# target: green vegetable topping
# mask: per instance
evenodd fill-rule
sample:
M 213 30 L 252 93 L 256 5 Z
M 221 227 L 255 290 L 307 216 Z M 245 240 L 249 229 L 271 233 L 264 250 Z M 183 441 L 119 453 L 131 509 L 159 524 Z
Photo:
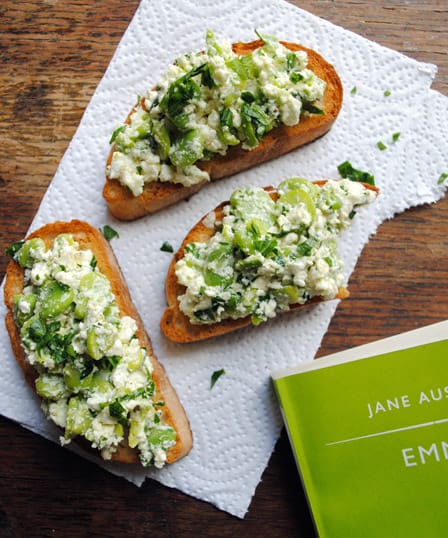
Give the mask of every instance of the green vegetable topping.
M 395 132 L 394 134 L 393 132 L 392 139 L 392 143 L 393 143 L 397 142 L 401 135 L 401 133 L 399 132 Z
M 212 375 L 211 376 L 210 389 L 212 389 L 220 377 L 226 373 L 225 370 L 226 369 L 219 369 L 221 370 L 214 371 Z
M 321 115 L 325 115 L 325 111 L 322 109 L 306 101 L 303 101 L 302 106 L 303 110 L 309 113 L 314 114 Z
M 114 130 L 114 131 L 109 141 L 109 145 L 110 144 L 114 143 L 118 135 L 124 131 L 126 127 L 127 126 L 123 125 Z
M 14 257 L 17 252 L 21 249 L 24 243 L 24 241 L 19 241 L 12 244 L 8 247 L 7 247 L 5 252 L 7 256 L 12 257 Z
M 353 95 L 355 95 L 357 92 L 357 86 L 353 86 L 350 93 Z
M 385 96 L 383 97 L 389 97 L 391 95 L 391 91 L 389 90 L 385 90 L 383 95 Z
M 339 175 L 343 178 L 347 178 L 353 181 L 361 182 L 372 185 L 376 185 L 375 184 L 374 176 L 367 172 L 362 171 L 355 168 L 352 165 L 349 161 L 345 161 L 338 166 Z
M 387 147 L 382 141 L 378 141 L 377 144 L 378 149 L 382 151 L 386 150 L 387 148 Z
M 102 231 L 103 234 L 106 240 L 109 241 L 115 238 L 119 238 L 119 233 L 109 225 L 104 225 Z
M 229 147 L 239 145 L 246 151 L 256 147 L 267 133 L 279 125 L 296 125 L 304 114 L 324 114 L 321 103 L 325 93 L 325 82 L 317 77 L 307 66 L 308 58 L 305 51 L 291 51 L 280 43 L 274 36 L 257 34 L 263 43 L 260 47 L 246 55 L 237 56 L 228 42 L 218 43 L 210 29 L 206 34 L 206 46 L 203 52 L 185 55 L 177 59 L 157 85 L 140 99 L 127 123 L 114 131 L 111 140 L 115 145 L 107 175 L 129 188 L 135 196 L 140 196 L 146 183 L 157 181 L 168 181 L 188 186 L 211 179 L 198 163 L 227 153 Z
M 448 177 L 448 173 L 445 172 L 441 174 L 438 179 L 438 184 L 443 184 Z
M 375 199 L 375 192 L 349 180 L 329 181 L 320 187 L 302 178 L 295 177 L 281 182 L 274 196 L 262 188 L 240 188 L 232 194 L 228 205 L 224 206 L 222 217 L 216 219 L 214 233 L 206 243 L 197 242 L 186 245 L 184 257 L 176 263 L 175 270 L 178 282 L 186 290 L 178 297 L 180 310 L 195 324 L 213 323 L 228 319 L 250 318 L 254 326 L 297 304 L 305 304 L 311 297 L 334 298 L 343 284 L 342 262 L 336 251 L 336 236 L 351 223 L 356 208 Z
M 166 252 L 172 253 L 174 250 L 172 246 L 169 242 L 166 241 L 165 240 L 160 248 L 161 251 Z

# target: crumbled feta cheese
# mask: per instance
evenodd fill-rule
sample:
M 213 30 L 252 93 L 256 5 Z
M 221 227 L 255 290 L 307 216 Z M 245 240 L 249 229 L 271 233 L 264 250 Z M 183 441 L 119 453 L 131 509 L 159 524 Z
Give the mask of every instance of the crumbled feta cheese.
M 194 323 L 215 323 L 224 319 L 251 316 L 255 324 L 275 316 L 277 312 L 288 309 L 290 304 L 303 304 L 313 297 L 330 299 L 336 296 L 344 281 L 343 264 L 336 251 L 336 239 L 341 230 L 349 226 L 354 208 L 369 203 L 375 199 L 377 193 L 349 180 L 328 181 L 321 188 L 303 179 L 293 178 L 279 185 L 279 196 L 276 204 L 263 189 L 253 188 L 241 189 L 232 195 L 230 204 L 223 208 L 224 217 L 221 224 L 215 220 L 215 232 L 206 243 L 193 243 L 186 248 L 184 257 L 176 263 L 175 270 L 178 283 L 186 288 L 178 298 L 180 310 Z
M 142 194 L 145 184 L 155 181 L 179 183 L 187 187 L 210 179 L 209 174 L 195 166 L 198 161 L 226 154 L 229 146 L 241 144 L 243 149 L 250 150 L 257 146 L 263 134 L 281 123 L 290 126 L 299 123 L 302 110 L 302 101 L 319 102 L 325 93 L 325 83 L 307 68 L 307 53 L 303 51 L 293 52 L 282 45 L 276 38 L 268 37 L 262 46 L 243 57 L 236 56 L 229 42 L 217 43 L 209 31 L 205 51 L 181 56 L 170 66 L 155 88 L 146 92 L 145 98 L 140 100 L 126 124 L 116 130 L 113 135 L 114 149 L 111 161 L 107 168 L 108 177 L 117 180 L 136 196 Z
M 39 374 L 38 392 L 43 400 L 43 408 L 46 416 L 65 431 L 62 441 L 65 445 L 75 436 L 82 435 L 108 459 L 115 452 L 127 431 L 123 426 L 131 415 L 140 417 L 141 438 L 132 446 L 138 450 L 143 464 L 163 464 L 165 452 L 171 445 L 163 439 L 149 446 L 146 433 L 156 426 L 167 428 L 172 438 L 175 430 L 161 422 L 157 414 L 150 356 L 137 337 L 137 322 L 129 316 L 121 316 L 109 280 L 97 270 L 91 250 L 80 248 L 71 235 L 63 234 L 57 237 L 49 249 L 28 247 L 23 294 L 16 299 L 16 320 L 19 326 L 27 361 L 36 367 Z M 135 415 L 134 411 L 143 409 L 144 413 Z

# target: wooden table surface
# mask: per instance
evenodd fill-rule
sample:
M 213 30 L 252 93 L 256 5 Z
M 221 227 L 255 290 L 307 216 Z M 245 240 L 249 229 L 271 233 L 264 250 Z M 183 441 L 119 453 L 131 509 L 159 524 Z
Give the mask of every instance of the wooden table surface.
M 282 434 L 244 520 L 239 520 L 205 503 L 150 481 L 139 489 L 5 419 L 0 417 L 0 537 L 52 537 L 105 536 L 156 537 L 313 536 L 311 521 L 286 435 Z M 2 279 L 7 262 L 3 249 L 25 234 L 85 109 L 138 5 L 138 0 L 40 0 L 21 1 L 3 0 L 0 9 L 0 111 L 2 154 L 0 161 L 0 270 Z M 350 283 L 352 297 L 340 305 L 319 351 L 322 355 L 448 318 L 448 201 L 447 197 L 437 204 L 410 210 L 383 224 L 363 252 Z M 303 0 L 295 3 L 315 14 L 419 60 L 437 64 L 439 69 L 433 87 L 448 96 L 448 5 L 446 0 L 395 1 Z

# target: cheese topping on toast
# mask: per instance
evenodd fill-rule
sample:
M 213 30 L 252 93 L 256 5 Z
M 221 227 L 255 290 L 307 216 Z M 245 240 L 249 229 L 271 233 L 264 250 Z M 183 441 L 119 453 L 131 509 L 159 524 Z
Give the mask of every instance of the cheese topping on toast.
M 59 234 L 48 249 L 39 236 L 12 246 L 13 259 L 24 269 L 24 286 L 22 292 L 14 297 L 14 315 L 27 361 L 38 371 L 35 387 L 47 417 L 65 431 L 61 441 L 64 445 L 77 436 L 85 438 L 93 447 L 101 451 L 103 458 L 110 459 L 122 443 L 137 450 L 142 464 L 163 467 L 167 457 L 167 451 L 176 444 L 176 431 L 162 419 L 164 402 L 158 399 L 152 375 L 153 367 L 149 353 L 136 336 L 137 324 L 133 318 L 121 314 L 107 277 L 99 271 L 95 257 L 90 249 L 81 249 L 71 234 Z
M 155 87 L 139 99 L 127 122 L 116 129 L 111 138 L 114 148 L 107 172 L 108 178 L 117 180 L 131 191 L 134 196 L 139 196 L 143 191 L 145 184 L 156 181 L 177 183 L 190 186 L 210 179 L 208 172 L 197 165 L 199 161 L 207 161 L 218 155 L 225 155 L 229 147 L 240 145 L 247 150 L 255 148 L 266 133 L 279 125 L 292 126 L 298 124 L 304 114 L 324 114 L 319 104 L 325 93 L 326 83 L 307 68 L 307 52 L 302 50 L 292 52 L 272 36 L 261 36 L 261 46 L 242 57 L 234 53 L 229 42 L 218 43 L 212 32 L 207 31 L 205 51 L 185 55 L 175 61 Z
M 214 219 L 206 218 L 214 232 L 207 242 L 193 242 L 184 246 L 184 255 L 175 264 L 175 273 L 179 284 L 185 288 L 184 293 L 178 297 L 179 308 L 193 324 L 213 324 L 228 319 L 251 318 L 252 323 L 256 325 L 297 304 L 304 304 L 314 298 L 325 300 L 336 298 L 344 284 L 344 265 L 337 251 L 337 236 L 349 225 L 358 207 L 368 204 L 376 198 L 377 192 L 361 183 L 348 180 L 329 180 L 320 186 L 302 178 L 292 178 L 282 182 L 276 191 L 259 188 L 240 188 L 232 194 L 230 201 Z

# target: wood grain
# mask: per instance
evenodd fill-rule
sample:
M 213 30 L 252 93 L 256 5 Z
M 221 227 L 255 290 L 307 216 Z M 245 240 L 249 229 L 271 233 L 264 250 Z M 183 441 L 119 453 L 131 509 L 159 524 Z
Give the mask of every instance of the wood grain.
M 101 537 L 105 536 L 168 537 L 300 536 L 313 537 L 312 526 L 287 438 L 283 434 L 264 474 L 246 518 L 241 521 L 204 503 L 149 481 L 140 490 L 3 418 L 0 422 L 0 537 Z M 100 80 L 138 4 L 138 0 L 21 1 L 3 0 L 0 9 L 0 116 L 3 157 L 0 161 L 0 269 L 2 277 L 8 260 L 3 254 L 6 245 L 23 237 L 96 86 Z M 351 298 L 340 305 L 319 351 L 321 355 L 448 318 L 448 202 L 446 198 L 437 204 L 410 210 L 383 224 L 364 250 L 350 282 Z M 439 70 L 433 87 L 448 96 L 448 6 L 445 0 L 401 1 L 300 0 L 297 5 L 337 24 L 422 61 L 437 63 Z

